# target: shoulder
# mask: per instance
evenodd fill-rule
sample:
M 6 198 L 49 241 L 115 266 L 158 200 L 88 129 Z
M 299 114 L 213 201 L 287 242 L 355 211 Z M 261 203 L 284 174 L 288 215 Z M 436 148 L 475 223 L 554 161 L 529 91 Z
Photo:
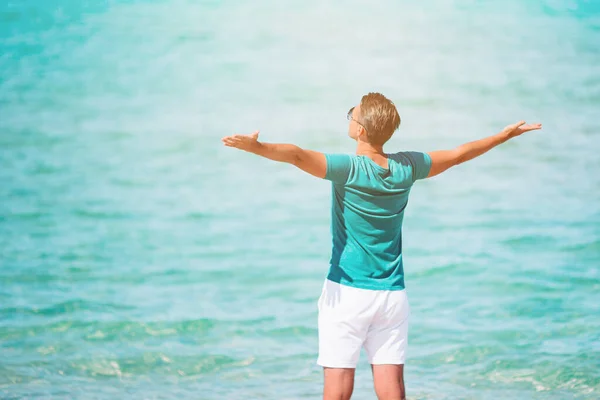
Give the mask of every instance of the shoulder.
M 349 154 L 337 153 L 325 153 L 327 168 L 325 179 L 333 181 L 335 183 L 344 183 L 347 181 L 350 174 L 353 169 L 354 156 Z
M 430 155 L 424 152 L 414 151 L 403 151 L 388 155 L 389 159 L 393 160 L 399 166 L 404 169 L 410 170 L 413 177 L 413 181 L 425 178 L 430 170 L 432 161 Z
M 352 162 L 352 161 L 355 157 L 354 155 L 345 153 L 324 153 L 325 156 L 328 162 L 335 163 L 345 163 Z
M 431 162 L 431 158 L 428 154 L 424 152 L 414 151 L 400 151 L 402 152 L 393 153 L 388 155 L 390 159 L 400 164 L 409 166 L 414 163 Z

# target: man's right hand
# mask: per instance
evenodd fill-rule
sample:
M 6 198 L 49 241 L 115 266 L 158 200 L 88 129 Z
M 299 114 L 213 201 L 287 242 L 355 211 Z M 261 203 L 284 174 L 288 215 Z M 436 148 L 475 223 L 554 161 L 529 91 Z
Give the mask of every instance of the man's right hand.
M 432 165 L 428 177 L 433 177 L 447 170 L 452 167 L 473 159 L 485 153 L 491 149 L 505 142 L 510 139 L 529 131 L 541 129 L 542 125 L 538 123 L 534 124 L 526 124 L 524 120 L 517 123 L 507 126 L 498 134 L 479 140 L 464 144 L 452 150 L 433 151 L 429 153 L 432 161 Z
M 525 121 L 519 121 L 518 123 L 506 126 L 502 132 L 506 134 L 509 138 L 513 138 L 519 136 L 524 133 L 530 131 L 534 130 L 538 130 L 542 128 L 542 126 L 540 123 L 532 124 L 526 124 Z

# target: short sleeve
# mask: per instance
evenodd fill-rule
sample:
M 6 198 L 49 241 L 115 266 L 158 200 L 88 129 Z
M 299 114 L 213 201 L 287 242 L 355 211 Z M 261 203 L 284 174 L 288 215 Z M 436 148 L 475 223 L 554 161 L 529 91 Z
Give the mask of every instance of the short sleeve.
M 413 170 L 413 182 L 417 180 L 424 179 L 427 177 L 430 171 L 432 162 L 429 154 L 421 152 L 404 152 L 404 154 L 409 160 L 412 166 Z
M 324 179 L 331 181 L 338 184 L 345 184 L 347 181 L 350 173 L 351 167 L 351 157 L 347 154 L 325 154 L 327 164 L 327 168 L 326 175 Z

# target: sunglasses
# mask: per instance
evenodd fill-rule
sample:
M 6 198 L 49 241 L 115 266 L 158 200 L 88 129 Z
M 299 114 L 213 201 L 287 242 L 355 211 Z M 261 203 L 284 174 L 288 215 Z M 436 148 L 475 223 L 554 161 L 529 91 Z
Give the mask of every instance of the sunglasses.
M 352 115 L 355 108 L 356 107 L 352 107 L 348 112 L 347 115 L 347 119 L 350 121 L 354 121 L 365 129 L 366 132 L 366 127 L 360 122 L 358 120 L 354 119 Z

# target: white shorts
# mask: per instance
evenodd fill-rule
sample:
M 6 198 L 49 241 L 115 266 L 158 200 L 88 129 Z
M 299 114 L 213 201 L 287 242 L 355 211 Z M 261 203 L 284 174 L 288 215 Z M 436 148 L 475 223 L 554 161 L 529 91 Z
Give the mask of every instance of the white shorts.
M 318 318 L 319 350 L 318 364 L 324 367 L 337 368 L 356 368 L 361 349 L 364 345 L 370 364 L 404 364 L 407 345 L 409 305 L 405 290 L 389 291 L 361 289 L 343 285 L 326 280 L 318 302 L 319 314 Z

